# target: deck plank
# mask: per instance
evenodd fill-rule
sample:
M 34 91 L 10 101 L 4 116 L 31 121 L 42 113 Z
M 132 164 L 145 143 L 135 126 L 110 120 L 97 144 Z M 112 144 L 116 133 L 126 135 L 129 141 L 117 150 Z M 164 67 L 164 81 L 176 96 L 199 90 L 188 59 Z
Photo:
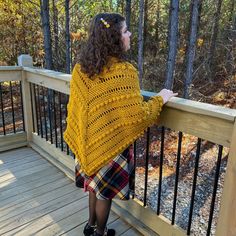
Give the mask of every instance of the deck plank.
M 30 169 L 31 167 L 40 166 L 42 164 L 46 164 L 47 162 L 46 160 L 40 159 L 36 159 L 26 163 L 22 164 L 20 162 L 18 166 L 10 167 L 10 168 L 6 166 L 4 169 L 0 170 L 0 178 L 5 175 L 9 173 L 13 173 L 16 177 L 17 175 L 20 171 L 25 171 L 25 169 Z
M 36 197 L 27 201 L 25 201 L 7 208 L 4 209 L 6 210 L 1 210 L 0 222 L 3 220 L 10 218 L 16 215 L 26 211 L 30 209 L 46 203 L 56 198 L 67 194 L 75 190 L 72 187 L 73 183 L 72 183 L 59 188 Z
M 119 218 L 113 222 L 111 222 L 108 226 L 108 228 L 112 228 L 116 230 L 116 235 L 120 235 L 130 229 L 131 227 L 130 225 L 123 221 Z
M 57 181 L 63 179 L 64 179 L 64 177 L 62 173 L 58 172 L 58 173 L 53 174 L 55 175 L 47 176 L 46 178 L 38 180 L 38 179 L 32 182 L 31 182 L 17 186 L 17 187 L 2 191 L 1 190 L 0 197 L 0 201 L 4 200 L 5 199 L 19 194 L 22 193 L 32 190 L 34 188 L 36 188 L 52 182 Z
M 33 220 L 41 217 L 67 205 L 80 199 L 80 198 L 84 196 L 77 191 L 75 189 L 75 191 L 66 195 L 60 197 L 48 202 L 47 203 L 34 208 L 32 208 L 26 212 L 17 215 L 5 220 L 1 221 L 0 234 L 0 235 L 13 229 L 29 222 Z
M 138 231 L 133 228 L 131 228 L 125 232 L 120 235 L 122 236 L 134 236 L 141 235 Z
M 21 193 L 20 195 L 16 195 L 6 199 L 2 201 L 0 201 L 0 210 L 2 210 L 8 207 L 10 207 L 21 202 L 29 200 L 48 192 L 58 188 L 60 188 L 71 183 L 68 179 L 64 178 L 64 179 L 57 181 L 56 179 L 55 181 L 44 185 L 27 192 Z
M 38 159 L 41 159 L 40 155 L 37 155 L 34 154 L 26 156 L 22 159 L 18 159 L 10 162 L 1 162 L 0 167 L 0 172 L 2 169 L 15 167 L 20 165 L 28 163 L 32 161 L 34 161 Z
M 39 154 L 35 152 L 30 148 L 25 147 L 23 148 L 16 149 L 8 151 L 7 151 L 0 153 L 0 159 L 2 163 L 10 163 L 10 162 L 18 160 L 23 159 L 27 156 L 32 155 L 37 155 Z
M 29 175 L 18 178 L 19 179 L 14 178 L 3 181 L 0 185 L 1 190 L 6 190 L 17 187 L 18 186 L 22 184 L 26 184 L 32 182 L 36 180 L 40 180 L 42 178 L 46 178 L 50 175 L 55 174 L 60 172 L 57 168 L 50 166 L 47 167 L 47 168 L 34 173 L 30 174 Z
M 58 235 L 69 236 L 74 236 L 83 235 L 83 230 L 85 226 L 86 222 L 87 224 L 88 214 L 88 210 L 86 214 L 87 215 L 87 219 L 81 224 L 80 224 L 77 226 L 66 232 L 64 232 L 61 234 Z M 120 218 L 115 214 L 115 213 L 111 211 L 110 214 L 108 221 L 108 226 L 111 226 L 109 225 Z
M 85 208 L 81 210 L 79 215 L 78 217 L 78 212 L 75 213 L 67 217 L 65 217 L 61 220 L 56 222 L 54 221 L 55 223 L 47 227 L 46 227 L 36 234 L 39 236 L 43 236 L 48 235 L 46 236 L 60 235 L 68 231 L 72 228 L 76 227 L 79 224 L 86 222 L 88 218 L 88 208 Z
M 14 173 L 9 173 L 5 175 L 0 177 L 0 183 L 4 181 L 8 180 L 12 178 L 18 179 L 18 178 L 26 176 L 42 170 L 47 168 L 48 167 L 48 163 L 42 163 L 37 166 L 35 166 L 27 170 L 27 172 L 24 170 L 19 171 Z
M 79 189 L 75 186 L 73 181 L 66 177 L 63 173 L 42 157 L 36 152 L 30 148 L 20 148 L 0 153 L 0 213 L 0 235 L 9 236 L 17 236 L 40 235 L 44 236 L 65 235 L 74 236 L 83 235 L 83 230 L 88 218 L 88 194 Z M 141 235 L 112 211 L 108 222 L 108 228 L 115 228 L 117 235 Z
M 64 207 L 59 208 L 56 210 L 51 212 L 31 221 L 29 221 L 25 224 L 10 231 L 6 233 L 6 236 L 15 235 L 19 236 L 32 235 L 37 235 L 44 230 L 62 220 L 73 214 L 77 213 L 77 218 L 83 217 L 82 213 L 81 215 L 81 210 L 86 209 L 87 211 L 85 212 L 88 212 L 88 202 L 86 197 L 82 198 L 64 206 Z M 46 235 L 48 234 L 43 234 Z

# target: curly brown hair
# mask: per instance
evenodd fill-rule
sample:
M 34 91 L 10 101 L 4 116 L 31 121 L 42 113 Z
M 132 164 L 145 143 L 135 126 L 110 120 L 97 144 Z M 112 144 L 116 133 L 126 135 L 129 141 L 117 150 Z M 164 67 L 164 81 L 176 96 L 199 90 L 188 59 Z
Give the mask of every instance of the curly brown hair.
M 79 58 L 79 62 L 81 66 L 82 71 L 87 74 L 90 78 L 94 75 L 100 73 L 104 65 L 106 65 L 108 61 L 109 57 L 115 57 L 120 59 L 124 59 L 124 51 L 123 44 L 121 38 L 121 34 L 122 24 L 125 20 L 125 18 L 119 14 L 115 13 L 100 13 L 95 16 L 92 20 L 90 26 L 88 38 L 87 42 L 84 45 L 81 50 Z M 101 21 L 102 18 L 105 22 Z M 105 25 L 108 24 L 108 27 Z

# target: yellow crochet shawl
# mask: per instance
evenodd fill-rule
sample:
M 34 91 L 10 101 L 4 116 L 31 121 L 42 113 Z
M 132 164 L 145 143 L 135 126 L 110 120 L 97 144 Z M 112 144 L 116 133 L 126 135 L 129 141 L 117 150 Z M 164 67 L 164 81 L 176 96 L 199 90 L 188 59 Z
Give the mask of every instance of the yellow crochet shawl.
M 163 98 L 159 96 L 152 97 L 148 102 L 143 101 L 143 98 L 140 93 L 137 70 L 128 62 L 122 62 L 117 59 L 112 58 L 99 74 L 90 79 L 82 72 L 79 64 L 76 64 L 73 70 L 72 77 L 70 84 L 70 96 L 68 106 L 67 127 L 63 137 L 78 160 L 82 171 L 89 176 L 97 172 L 102 167 L 131 144 L 139 137 L 143 134 L 146 128 L 156 123 L 163 104 Z

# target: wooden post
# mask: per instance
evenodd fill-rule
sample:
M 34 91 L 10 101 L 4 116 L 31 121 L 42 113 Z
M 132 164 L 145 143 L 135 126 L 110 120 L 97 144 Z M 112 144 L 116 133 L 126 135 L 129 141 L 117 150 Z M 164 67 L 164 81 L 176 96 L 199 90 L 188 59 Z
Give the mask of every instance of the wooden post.
M 30 84 L 27 80 L 26 78 L 26 74 L 24 70 L 22 70 L 22 79 L 21 77 L 22 84 L 21 82 L 22 88 L 22 93 L 23 107 L 24 115 L 25 129 L 27 136 L 27 142 L 33 141 L 32 140 L 33 125 L 32 114 L 31 96 L 30 91 Z M 33 67 L 33 63 L 32 59 L 33 58 L 28 55 L 22 55 L 18 57 L 18 65 L 20 66 L 24 66 Z
M 234 124 L 232 139 L 231 140 L 231 144 L 228 161 L 227 166 L 225 179 L 224 184 L 223 195 L 222 195 L 220 211 L 219 218 L 217 223 L 216 236 L 235 236 L 236 234 L 236 120 Z

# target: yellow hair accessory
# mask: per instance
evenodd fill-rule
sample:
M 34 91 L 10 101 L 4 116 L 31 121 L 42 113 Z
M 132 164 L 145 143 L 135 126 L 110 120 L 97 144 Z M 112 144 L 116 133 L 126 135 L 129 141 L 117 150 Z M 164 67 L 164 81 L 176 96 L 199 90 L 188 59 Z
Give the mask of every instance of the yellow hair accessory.
M 107 29 L 108 28 L 110 27 L 110 24 L 106 23 L 108 22 L 106 21 L 102 18 L 100 19 Z

